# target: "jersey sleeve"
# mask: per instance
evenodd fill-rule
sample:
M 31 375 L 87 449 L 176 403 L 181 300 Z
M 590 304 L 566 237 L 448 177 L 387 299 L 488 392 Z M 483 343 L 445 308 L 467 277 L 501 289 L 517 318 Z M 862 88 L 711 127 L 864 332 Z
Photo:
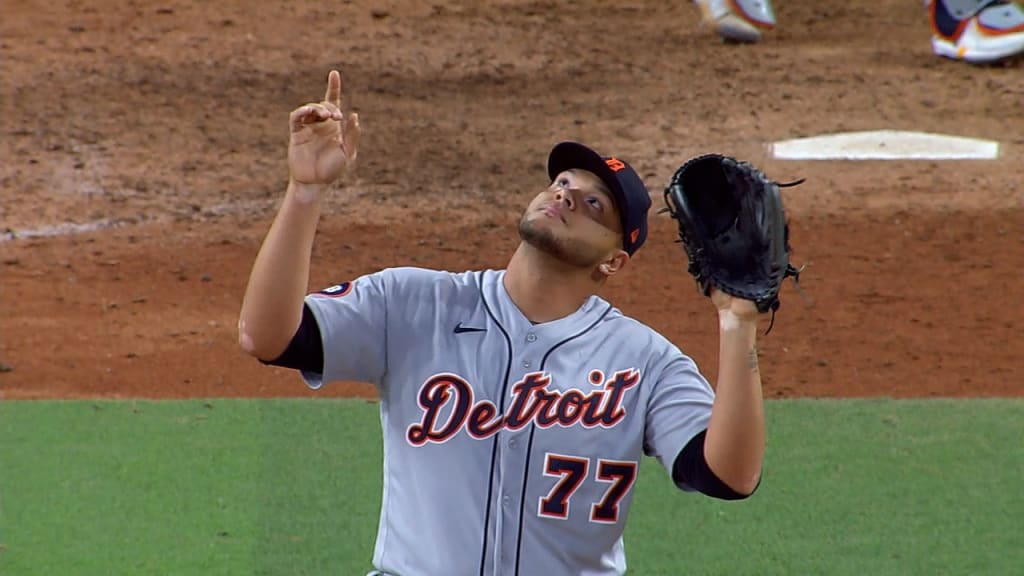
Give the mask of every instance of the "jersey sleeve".
M 360 277 L 353 281 L 343 283 L 309 295 L 304 299 L 315 318 L 321 335 L 324 357 L 323 367 L 320 372 L 302 371 L 302 376 L 309 388 L 318 389 L 326 382 L 341 381 L 369 382 L 379 386 L 387 363 L 387 325 L 389 286 L 390 280 L 387 270 Z
M 708 427 L 715 393 L 692 360 L 676 350 L 669 358 L 657 377 L 647 407 L 644 445 L 646 455 L 656 458 L 671 475 L 677 455 L 694 437 Z M 693 490 L 687 486 L 681 486 L 685 490 Z

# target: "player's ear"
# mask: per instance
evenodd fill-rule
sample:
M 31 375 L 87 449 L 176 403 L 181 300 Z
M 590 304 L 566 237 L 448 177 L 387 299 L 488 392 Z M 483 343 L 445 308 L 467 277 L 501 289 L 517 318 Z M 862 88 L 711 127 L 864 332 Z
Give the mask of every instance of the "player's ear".
M 625 267 L 630 258 L 628 253 L 623 250 L 618 250 L 618 251 L 603 261 L 598 265 L 598 272 L 607 278 L 617 273 Z

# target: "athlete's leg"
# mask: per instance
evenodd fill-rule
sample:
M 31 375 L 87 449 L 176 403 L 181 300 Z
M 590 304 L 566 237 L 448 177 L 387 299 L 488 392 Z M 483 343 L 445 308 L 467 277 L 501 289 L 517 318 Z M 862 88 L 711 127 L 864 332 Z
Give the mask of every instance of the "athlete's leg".
M 770 0 L 695 0 L 701 11 L 704 25 L 712 27 L 719 36 L 730 41 L 751 43 L 760 41 L 763 31 L 771 30 L 775 25 L 775 16 Z
M 990 63 L 1024 53 L 1024 8 L 1018 3 L 1005 0 L 928 0 L 929 13 L 933 30 L 932 43 L 934 52 L 940 56 L 976 63 Z

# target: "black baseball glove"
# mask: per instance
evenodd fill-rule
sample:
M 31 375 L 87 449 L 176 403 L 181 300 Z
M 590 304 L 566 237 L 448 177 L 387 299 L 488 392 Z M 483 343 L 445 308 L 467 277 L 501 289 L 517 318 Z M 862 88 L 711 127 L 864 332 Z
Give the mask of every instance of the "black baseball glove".
M 774 182 L 752 165 L 724 155 L 710 154 L 693 158 L 678 168 L 664 192 L 666 209 L 677 222 L 680 242 L 684 244 L 689 260 L 688 272 L 694 276 L 702 293 L 708 297 L 713 286 L 732 296 L 753 301 L 760 312 L 776 311 L 780 305 L 778 295 L 783 281 L 791 275 L 798 282 L 800 271 L 791 265 L 787 222 L 779 188 L 799 184 L 804 180 L 781 184 Z

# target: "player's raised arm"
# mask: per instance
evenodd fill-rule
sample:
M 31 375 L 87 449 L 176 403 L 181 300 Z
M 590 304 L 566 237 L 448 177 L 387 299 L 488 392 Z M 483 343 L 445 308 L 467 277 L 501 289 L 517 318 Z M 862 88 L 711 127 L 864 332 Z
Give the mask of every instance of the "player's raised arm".
M 779 188 L 800 184 L 802 180 L 786 183 L 776 183 L 750 163 L 719 154 L 705 154 L 689 160 L 677 169 L 665 191 L 666 209 L 678 223 L 678 235 L 688 255 L 687 270 L 694 276 L 704 294 L 710 296 L 718 312 L 720 337 L 719 370 L 715 397 L 704 445 L 705 462 L 716 477 L 740 494 L 751 494 L 759 483 L 765 445 L 764 411 L 756 345 L 758 316 L 779 309 L 779 291 L 784 280 L 791 276 L 798 280 L 800 272 L 790 262 L 789 229 Z
M 285 198 L 256 258 L 245 293 L 239 320 L 239 343 L 247 353 L 264 360 L 272 360 L 284 351 L 300 323 L 304 296 L 307 291 L 312 246 L 324 192 L 352 166 L 356 158 L 360 129 L 358 117 L 353 113 L 346 116 L 341 110 L 341 80 L 338 71 L 330 71 L 324 101 L 302 105 L 290 113 L 290 139 L 288 151 L 289 182 Z
M 715 398 L 703 453 L 708 465 L 715 475 L 735 491 L 744 495 L 753 493 L 759 483 L 765 449 L 765 420 L 761 381 L 756 345 L 759 313 L 754 302 L 732 297 L 715 288 L 711 295 L 719 316 L 720 345 L 719 350 L 719 366 Z

